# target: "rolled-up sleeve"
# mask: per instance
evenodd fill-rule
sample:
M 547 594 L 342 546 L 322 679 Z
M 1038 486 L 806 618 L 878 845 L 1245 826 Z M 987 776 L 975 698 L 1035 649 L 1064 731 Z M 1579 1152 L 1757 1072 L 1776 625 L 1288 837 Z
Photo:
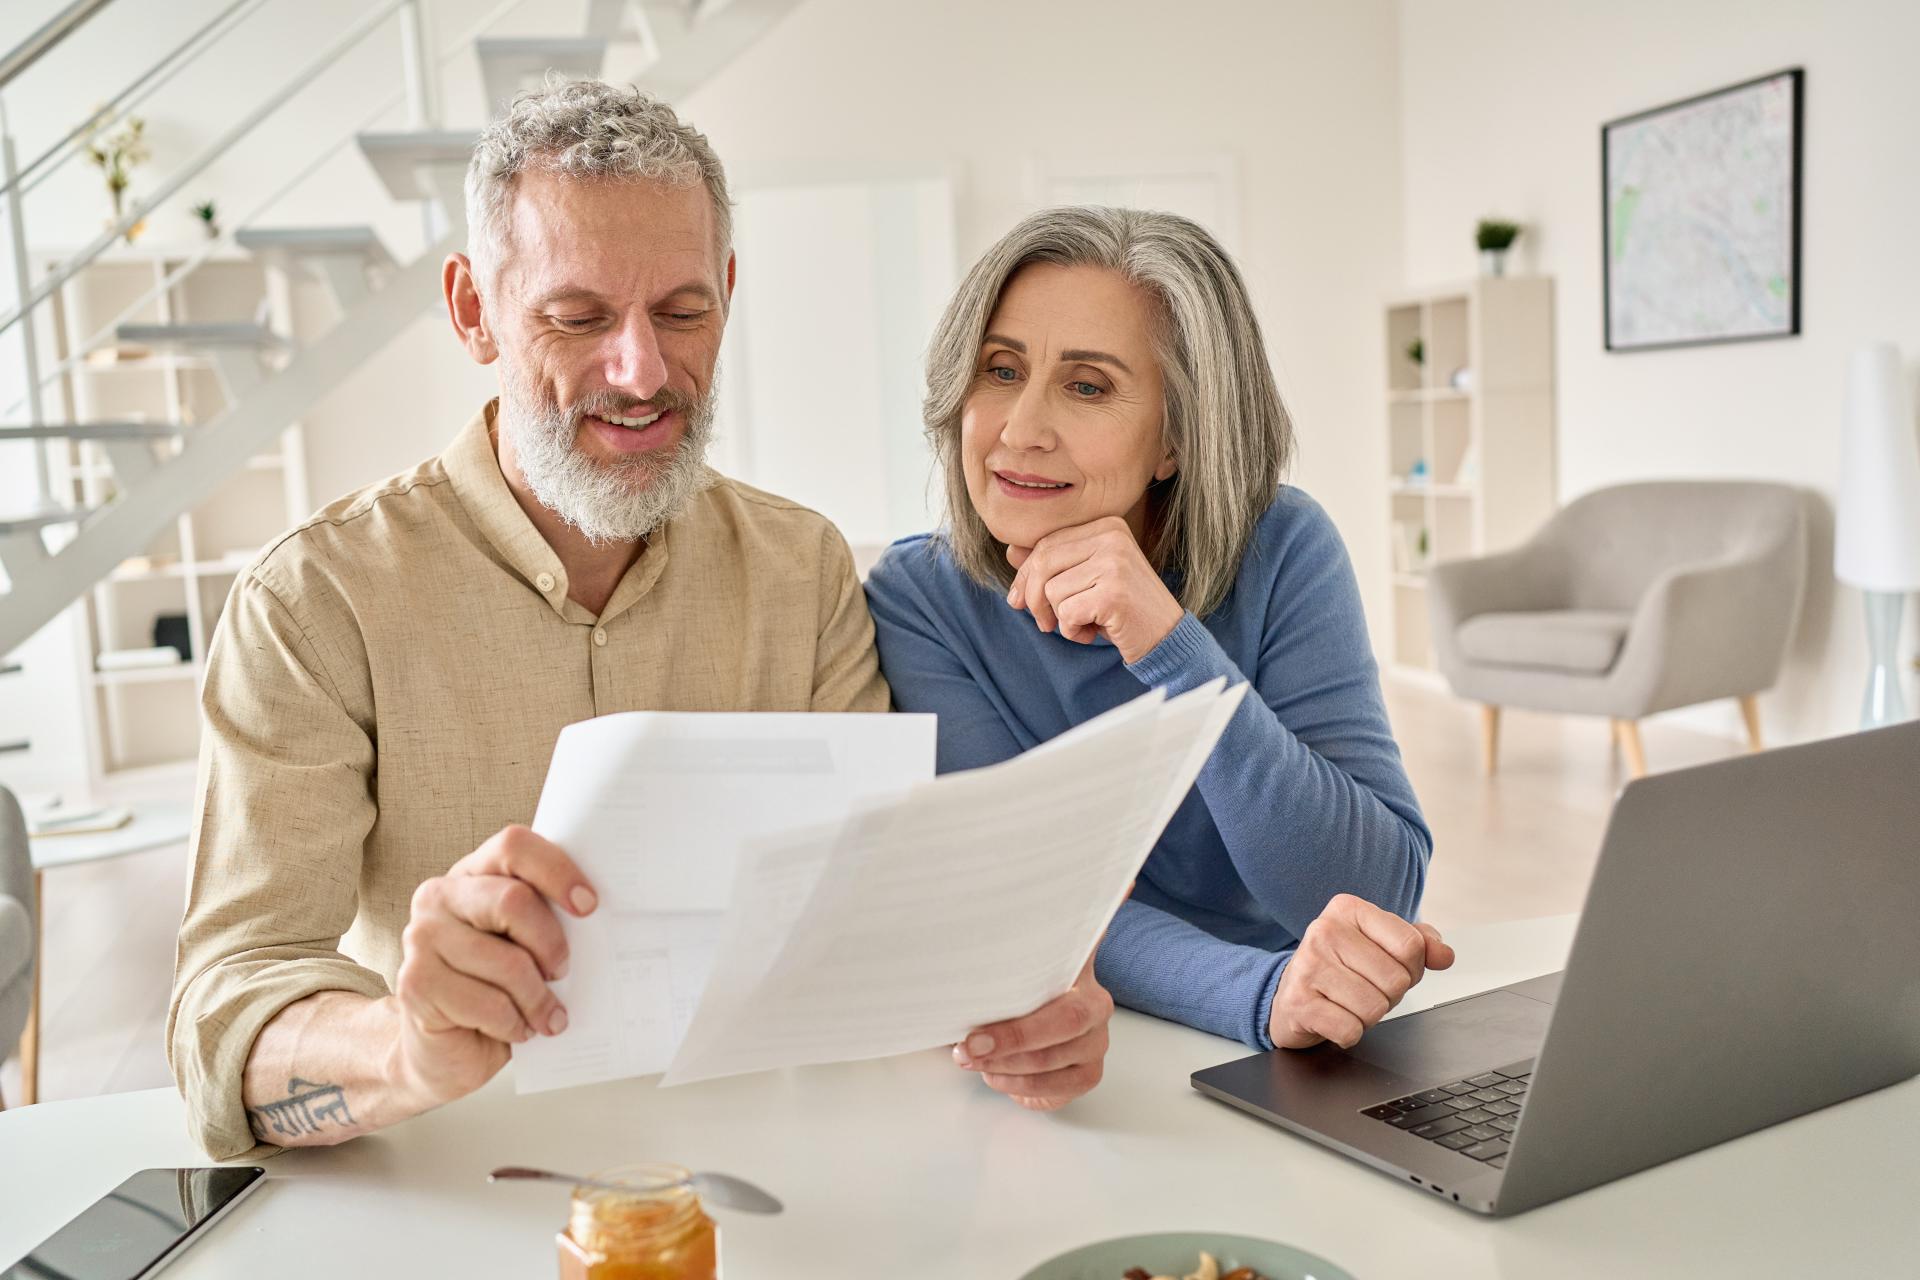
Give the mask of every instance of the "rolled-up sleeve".
M 233 1158 L 257 1148 L 242 1101 L 242 1074 L 260 1030 L 287 1005 L 320 991 L 341 990 L 376 998 L 388 993 L 383 977 L 341 954 L 339 943 L 355 919 L 365 842 L 377 813 L 371 791 L 376 752 L 369 729 L 348 712 L 319 652 L 292 613 L 255 572 L 239 579 L 229 599 L 212 646 L 203 698 L 203 731 L 186 907 L 178 942 L 167 1042 L 170 1067 L 188 1107 L 190 1132 L 213 1159 Z

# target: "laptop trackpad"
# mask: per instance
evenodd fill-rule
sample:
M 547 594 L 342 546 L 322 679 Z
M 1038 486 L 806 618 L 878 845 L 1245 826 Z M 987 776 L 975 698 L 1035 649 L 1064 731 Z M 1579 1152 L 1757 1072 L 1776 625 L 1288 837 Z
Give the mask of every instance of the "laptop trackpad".
M 1382 1023 L 1367 1033 L 1348 1055 L 1406 1078 L 1424 1080 L 1467 1077 L 1535 1055 L 1543 1040 L 1553 1006 L 1501 989 Z

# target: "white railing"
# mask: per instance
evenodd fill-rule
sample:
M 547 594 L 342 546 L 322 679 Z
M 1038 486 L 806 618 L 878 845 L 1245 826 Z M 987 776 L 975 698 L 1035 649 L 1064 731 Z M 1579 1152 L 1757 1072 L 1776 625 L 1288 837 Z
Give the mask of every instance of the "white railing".
M 111 0 L 76 0 L 29 36 L 19 46 L 0 57 L 0 90 L 106 5 Z
M 470 52 L 474 41 L 525 0 L 503 0 L 434 56 L 427 74 L 411 67 L 405 88 L 389 94 L 324 147 L 314 153 L 310 160 L 239 218 L 230 222 L 218 237 L 208 239 L 157 282 L 134 298 L 95 332 L 78 343 L 64 360 L 46 370 L 29 370 L 29 391 L 0 409 L 0 420 L 29 407 L 33 421 L 42 420 L 36 402 L 45 385 L 83 363 L 88 352 L 111 339 L 119 326 L 139 314 L 163 294 L 172 289 L 206 261 L 231 246 L 236 235 L 294 191 L 328 161 L 405 100 L 410 118 L 429 125 L 437 119 L 436 99 L 417 100 L 418 86 L 436 82 L 438 73 L 459 56 Z M 16 253 L 25 255 L 24 241 L 16 236 Z M 24 265 L 16 277 L 25 281 Z
M 82 151 L 81 141 L 96 130 L 112 127 L 211 47 L 267 0 L 236 0 L 142 73 L 106 103 L 93 118 L 77 123 L 72 130 L 32 161 L 19 168 L 19 173 L 0 186 L 0 195 L 8 195 L 17 189 L 21 198 L 30 193 Z
M 48 274 L 38 285 L 23 280 L 22 302 L 12 313 L 0 318 L 0 334 L 7 331 L 35 307 L 55 293 L 61 285 L 109 249 L 127 230 L 140 223 L 295 95 L 343 57 L 402 7 L 412 7 L 418 0 L 382 0 L 280 88 L 193 159 L 160 183 L 155 193 L 134 205 L 88 246 Z

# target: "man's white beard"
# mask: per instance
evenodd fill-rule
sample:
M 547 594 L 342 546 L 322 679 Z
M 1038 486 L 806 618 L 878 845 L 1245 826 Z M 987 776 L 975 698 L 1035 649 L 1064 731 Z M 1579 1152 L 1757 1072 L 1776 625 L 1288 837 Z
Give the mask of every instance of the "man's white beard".
M 704 461 L 714 430 L 716 390 L 698 399 L 664 388 L 651 402 L 654 407 L 680 412 L 684 418 L 683 438 L 669 451 L 655 451 L 598 463 L 575 444 L 584 417 L 609 413 L 627 417 L 636 399 L 610 392 L 597 392 L 566 408 L 522 379 L 517 368 L 502 359 L 502 423 L 523 476 L 537 501 L 596 544 L 642 539 L 683 512 L 688 504 L 713 478 Z

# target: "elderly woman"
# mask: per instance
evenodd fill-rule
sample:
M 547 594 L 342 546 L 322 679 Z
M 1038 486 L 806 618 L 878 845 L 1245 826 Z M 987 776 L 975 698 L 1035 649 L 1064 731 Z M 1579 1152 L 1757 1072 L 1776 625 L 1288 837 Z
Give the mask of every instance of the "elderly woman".
M 872 572 L 867 588 L 884 672 L 899 710 L 938 713 L 938 767 L 942 772 L 997 763 L 1159 685 L 1178 693 L 1221 675 L 1252 687 L 1073 991 L 1023 1019 L 980 1029 L 954 1048 L 955 1060 L 1030 1107 L 1056 1107 L 1099 1082 L 1112 1001 L 1264 1048 L 1354 1043 L 1429 969 L 1453 960 L 1433 928 L 1413 924 L 1432 844 L 1388 726 L 1352 567 L 1330 519 L 1307 494 L 1281 483 L 1292 439 L 1243 283 L 1225 252 L 1199 225 L 1169 214 L 1067 207 L 1029 216 L 975 265 L 939 324 L 929 358 L 925 424 L 946 472 L 947 523 L 939 533 L 896 542 Z

